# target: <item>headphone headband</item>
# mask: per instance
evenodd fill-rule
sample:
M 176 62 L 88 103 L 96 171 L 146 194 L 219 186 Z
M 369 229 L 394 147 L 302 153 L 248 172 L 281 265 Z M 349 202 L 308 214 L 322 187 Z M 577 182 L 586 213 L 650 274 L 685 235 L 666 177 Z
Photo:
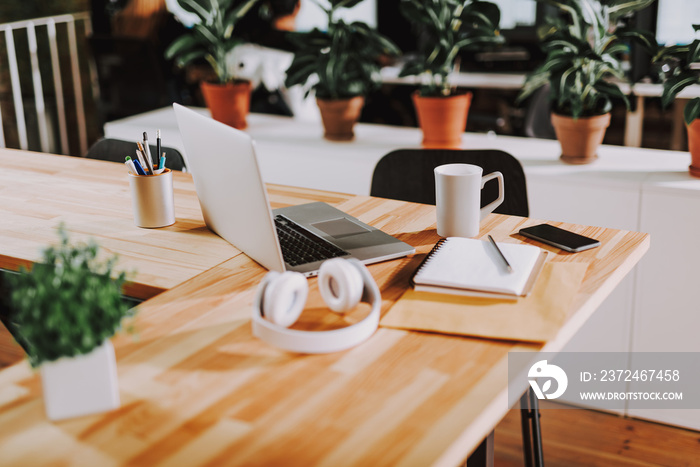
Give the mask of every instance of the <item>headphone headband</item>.
M 362 277 L 363 287 L 362 301 L 371 304 L 371 310 L 365 318 L 355 324 L 342 328 L 325 331 L 306 331 L 290 329 L 270 322 L 263 317 L 262 306 L 264 290 L 268 281 L 264 279 L 257 291 L 253 304 L 252 325 L 253 334 L 265 342 L 288 351 L 309 354 L 329 353 L 348 349 L 359 344 L 369 338 L 377 329 L 379 322 L 381 306 L 381 297 L 378 286 L 365 266 L 359 261 L 355 259 L 345 260 L 356 268 Z

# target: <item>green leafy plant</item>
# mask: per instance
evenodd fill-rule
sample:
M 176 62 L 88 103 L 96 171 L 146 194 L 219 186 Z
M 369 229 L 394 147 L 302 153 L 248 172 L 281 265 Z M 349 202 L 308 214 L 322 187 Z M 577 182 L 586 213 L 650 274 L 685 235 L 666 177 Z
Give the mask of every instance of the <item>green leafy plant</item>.
M 34 265 L 30 271 L 23 269 L 20 274 L 9 277 L 11 317 L 18 334 L 17 338 L 27 351 L 30 363 L 34 368 L 47 361 L 89 353 L 115 334 L 120 327 L 123 318 L 134 314 L 121 298 L 121 289 L 126 279 L 124 271 L 113 277 L 116 255 L 102 262 L 97 259 L 99 247 L 93 240 L 85 244 L 71 245 L 65 229 L 62 225 L 59 229 L 60 244 L 44 249 L 42 261 Z
M 663 63 L 663 83 L 662 106 L 667 107 L 676 97 L 685 87 L 695 84 L 700 84 L 700 70 L 692 65 L 700 61 L 700 39 L 696 39 L 690 45 L 678 45 L 660 48 L 653 61 Z M 684 119 L 687 124 L 700 117 L 700 98 L 694 98 L 687 103 L 684 109 Z M 695 32 L 700 31 L 700 25 L 693 25 Z
M 619 98 L 629 107 L 628 99 L 613 80 L 625 81 L 625 77 L 621 66 L 620 55 L 628 49 L 626 42 L 636 41 L 652 53 L 657 49 L 655 37 L 648 31 L 637 30 L 621 26 L 623 18 L 633 12 L 648 7 L 655 0 L 536 0 L 540 2 L 557 7 L 561 15 L 548 18 L 548 23 L 539 31 L 546 57 L 542 65 L 529 75 L 518 100 L 522 101 L 543 85 L 550 84 L 554 112 L 575 118 L 606 114 L 612 107 L 612 98 Z
M 209 63 L 215 72 L 219 82 L 223 84 L 237 80 L 236 70 L 227 66 L 227 54 L 243 41 L 233 35 L 235 27 L 239 20 L 245 16 L 258 0 L 248 0 L 240 2 L 233 0 L 177 0 L 179 5 L 186 11 L 194 14 L 199 20 L 188 31 L 173 42 L 165 51 L 165 58 L 169 60 L 175 58 L 176 66 L 183 67 L 198 59 L 203 58 Z
M 422 75 L 427 78 L 420 90 L 422 96 L 447 96 L 451 94 L 451 86 L 449 82 L 449 75 L 455 68 L 455 62 L 460 51 L 474 49 L 485 46 L 503 43 L 503 39 L 497 31 L 500 20 L 500 10 L 496 4 L 477 0 L 402 0 L 400 6 L 401 13 L 418 28 L 422 29 L 424 36 L 420 42 L 420 49 L 418 55 L 408 60 L 402 70 L 399 76 Z
M 307 33 L 290 33 L 288 37 L 296 49 L 293 61 L 287 71 L 285 85 L 289 87 L 300 84 L 308 86 L 307 92 L 314 88 L 317 97 L 324 99 L 342 99 L 366 95 L 378 85 L 380 68 L 378 59 L 382 56 L 396 56 L 401 52 L 394 43 L 362 22 L 347 23 L 336 17 L 338 11 L 343 8 L 351 8 L 363 0 L 329 0 L 327 7 L 317 4 L 328 16 L 328 28 L 326 32 L 316 28 Z

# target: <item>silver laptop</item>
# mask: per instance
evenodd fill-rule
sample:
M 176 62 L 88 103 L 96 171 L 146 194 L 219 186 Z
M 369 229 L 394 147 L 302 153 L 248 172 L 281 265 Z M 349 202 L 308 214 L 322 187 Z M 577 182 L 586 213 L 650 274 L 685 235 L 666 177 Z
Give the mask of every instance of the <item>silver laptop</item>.
M 177 104 L 173 104 L 184 146 L 188 169 L 193 175 L 196 190 L 206 225 L 213 231 L 267 269 L 281 272 L 286 270 L 297 271 L 309 276 L 315 275 L 324 260 L 331 257 L 353 257 L 366 264 L 402 257 L 415 252 L 413 247 L 325 203 L 319 202 L 271 210 L 255 154 L 253 142 L 249 135 Z

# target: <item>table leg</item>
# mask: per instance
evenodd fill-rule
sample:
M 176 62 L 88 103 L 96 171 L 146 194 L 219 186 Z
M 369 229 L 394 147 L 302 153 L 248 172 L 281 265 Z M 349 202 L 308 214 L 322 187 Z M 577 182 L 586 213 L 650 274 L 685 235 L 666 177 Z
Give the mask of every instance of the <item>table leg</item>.
M 624 142 L 625 146 L 634 147 L 641 147 L 644 115 L 644 96 L 636 96 L 636 110 L 627 110 L 625 127 Z
M 523 448 L 525 465 L 529 467 L 543 467 L 544 465 L 540 424 L 540 418 L 538 400 L 531 388 L 523 394 L 520 400 L 521 410 L 521 419 L 523 438 Z
M 468 458 L 466 464 L 467 467 L 475 467 L 479 466 L 494 467 L 494 431 L 491 432 Z

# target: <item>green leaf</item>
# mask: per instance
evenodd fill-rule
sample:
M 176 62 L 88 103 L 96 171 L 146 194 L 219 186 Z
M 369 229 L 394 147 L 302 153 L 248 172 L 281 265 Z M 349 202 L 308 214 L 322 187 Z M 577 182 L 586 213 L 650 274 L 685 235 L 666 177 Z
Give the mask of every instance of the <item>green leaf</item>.
M 419 24 L 432 24 L 431 18 L 428 14 L 422 2 L 417 0 L 401 0 L 400 7 L 400 12 L 408 21 Z
M 690 125 L 695 119 L 700 118 L 700 98 L 694 98 L 687 103 L 684 110 L 684 119 L 686 124 Z
M 247 14 L 255 4 L 259 0 L 247 0 L 237 5 L 237 6 L 226 14 L 223 23 L 224 29 L 233 29 L 237 22 Z
M 674 76 L 673 76 L 665 80 L 662 96 L 662 106 L 667 107 L 683 89 L 690 85 L 698 83 L 700 79 L 698 76 L 690 72 L 684 72 Z
M 625 29 L 617 32 L 616 34 L 617 38 L 636 43 L 642 46 L 644 50 L 653 55 L 656 54 L 659 48 L 655 35 L 650 31 L 635 29 Z
M 686 62 L 690 64 L 696 62 L 700 61 L 700 40 L 694 40 L 689 46 L 688 54 L 686 60 Z
M 629 101 L 627 95 L 622 92 L 617 84 L 612 83 L 603 81 L 598 81 L 594 86 L 595 89 L 602 94 L 607 97 L 613 97 L 621 99 L 625 104 L 628 109 L 629 107 Z
M 516 103 L 520 103 L 533 94 L 537 90 L 548 83 L 550 78 L 550 73 L 546 72 L 539 71 L 528 76 L 524 85 L 520 93 L 516 99 Z
M 207 0 L 177 0 L 177 2 L 181 8 L 188 12 L 196 14 L 200 19 L 201 21 L 205 23 L 210 20 L 211 16 L 209 12 L 209 4 Z
M 399 74 L 399 77 L 412 76 L 416 76 L 421 74 L 425 72 L 426 68 L 424 62 L 421 60 L 413 60 L 415 61 L 410 61 L 405 64 Z
M 203 57 L 206 55 L 206 51 L 202 50 L 194 50 L 194 51 L 187 53 L 182 54 L 178 57 L 176 61 L 176 65 L 181 68 L 185 67 L 188 64 L 195 60 Z
M 613 0 L 607 10 L 611 22 L 615 21 L 619 18 L 633 12 L 641 10 L 650 6 L 656 0 Z
M 334 9 L 337 8 L 351 8 L 358 4 L 364 0 L 329 0 L 329 2 Z
M 477 2 L 473 2 L 466 6 L 463 10 L 460 18 L 465 25 L 476 22 L 494 29 L 498 27 L 501 15 L 499 7 L 494 3 L 483 1 L 479 1 Z
M 190 52 L 192 48 L 202 45 L 202 40 L 199 36 L 195 35 L 183 35 L 178 38 L 166 49 L 165 53 L 165 57 L 168 61 L 179 55 Z
M 285 86 L 290 87 L 307 83 L 310 77 L 316 73 L 316 68 L 315 59 L 310 61 L 294 61 L 287 70 L 286 73 Z

